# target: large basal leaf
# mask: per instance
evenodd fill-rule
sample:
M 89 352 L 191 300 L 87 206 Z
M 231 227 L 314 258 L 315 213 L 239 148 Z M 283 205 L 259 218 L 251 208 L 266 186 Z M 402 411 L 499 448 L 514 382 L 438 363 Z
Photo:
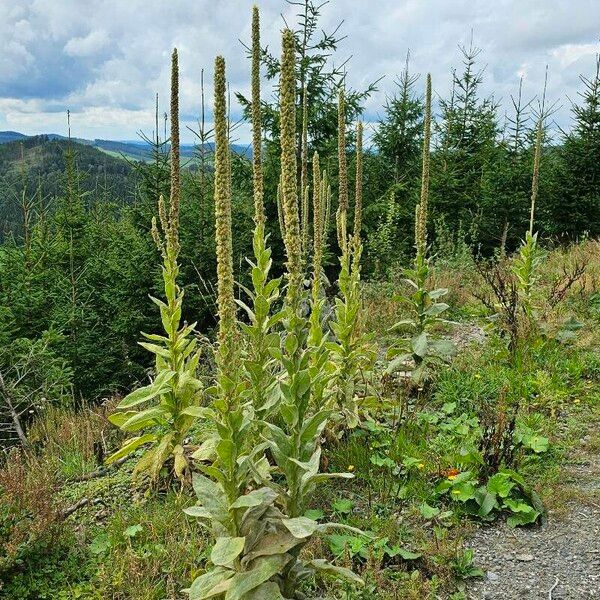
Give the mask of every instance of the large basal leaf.
M 229 566 L 240 554 L 243 551 L 246 537 L 218 537 L 211 552 L 210 560 L 217 566 Z
M 319 529 L 319 524 L 315 521 L 306 517 L 295 517 L 297 518 L 283 519 L 283 523 L 293 536 L 299 539 L 307 538 L 314 534 Z
M 282 595 L 278 585 L 274 582 L 265 582 L 250 592 L 245 596 L 244 600 L 286 600 Z
M 423 358 L 427 353 L 428 344 L 426 332 L 421 332 L 420 334 L 412 338 L 411 343 L 412 352 L 418 357 Z
M 210 479 L 198 473 L 194 473 L 192 477 L 193 488 L 198 498 L 199 504 L 209 510 L 216 520 L 221 521 L 228 518 L 228 506 L 227 499 L 221 487 L 216 483 Z
M 340 578 L 362 586 L 365 582 L 359 576 L 349 569 L 336 566 L 324 559 L 314 559 L 307 563 L 307 566 L 311 567 L 320 572 Z
M 204 600 L 210 598 L 214 598 L 217 594 L 222 594 L 224 590 L 217 588 L 215 591 L 215 588 L 224 582 L 230 582 L 233 576 L 233 572 L 229 570 L 219 567 L 211 571 L 196 578 L 188 590 L 184 590 L 189 594 L 189 600 Z
M 127 440 L 121 448 L 105 460 L 105 464 L 110 464 L 128 455 L 144 444 L 151 442 L 156 441 L 156 435 L 152 434 L 145 434 L 145 435 Z
M 261 537 L 258 542 L 254 545 L 249 553 L 245 554 L 242 560 L 242 565 L 248 564 L 253 560 L 261 556 L 268 556 L 280 554 L 284 554 L 298 545 L 304 542 L 287 532 L 280 531 L 269 533 Z
M 291 559 L 290 555 L 277 555 L 259 558 L 254 562 L 256 563 L 251 570 L 239 573 L 234 576 L 231 584 L 225 596 L 225 600 L 245 600 L 247 594 L 269 580 L 273 576 L 282 572 L 284 568 Z

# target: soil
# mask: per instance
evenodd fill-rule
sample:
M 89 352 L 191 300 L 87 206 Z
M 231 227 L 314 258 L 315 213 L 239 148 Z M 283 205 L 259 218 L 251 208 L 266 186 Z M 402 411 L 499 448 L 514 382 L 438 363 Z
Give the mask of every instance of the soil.
M 565 483 L 569 488 L 571 500 L 566 504 L 550 510 L 545 524 L 532 528 L 511 529 L 505 523 L 479 529 L 468 544 L 475 550 L 474 563 L 487 572 L 486 577 L 469 583 L 467 597 L 473 600 L 584 600 L 591 599 L 600 600 L 600 457 L 596 453 L 576 456 L 570 464 L 565 465 Z

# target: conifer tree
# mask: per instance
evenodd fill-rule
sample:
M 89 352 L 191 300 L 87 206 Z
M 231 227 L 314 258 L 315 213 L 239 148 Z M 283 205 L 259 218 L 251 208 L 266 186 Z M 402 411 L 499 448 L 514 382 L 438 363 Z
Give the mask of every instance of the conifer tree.
M 558 191 L 553 197 L 544 220 L 552 234 L 574 240 L 584 232 L 597 237 L 600 233 L 600 162 L 598 158 L 600 154 L 600 54 L 596 58 L 594 71 L 591 77 L 580 76 L 584 91 L 579 93 L 581 102 L 572 106 L 574 122 L 572 129 L 565 137 L 563 146 L 560 153 L 560 167 L 558 175 Z

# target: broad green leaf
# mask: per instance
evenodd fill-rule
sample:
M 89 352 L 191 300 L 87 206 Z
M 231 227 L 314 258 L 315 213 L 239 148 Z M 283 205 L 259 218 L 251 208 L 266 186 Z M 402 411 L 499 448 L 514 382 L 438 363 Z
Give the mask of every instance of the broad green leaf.
M 265 582 L 247 594 L 246 595 L 244 600 L 286 600 L 281 594 L 280 588 L 277 583 L 273 582 Z
M 503 498 L 507 498 L 514 486 L 514 483 L 510 480 L 509 476 L 503 473 L 497 473 L 489 478 L 486 486 L 488 491 L 493 494 L 495 494 Z
M 215 455 L 215 451 L 218 440 L 216 437 L 211 437 L 204 441 L 196 451 L 192 454 L 192 458 L 196 460 L 203 461 L 211 461 Z
M 275 556 L 260 557 L 255 560 L 255 564 L 251 570 L 236 574 L 233 578 L 231 585 L 225 596 L 225 600 L 243 600 L 247 594 L 268 580 L 273 576 L 281 572 L 285 566 L 292 558 L 288 555 L 273 555 Z
M 151 425 L 155 425 L 159 423 L 161 419 L 170 415 L 170 412 L 164 406 L 157 406 L 139 412 L 127 419 L 120 427 L 125 431 L 134 431 Z
M 288 532 L 276 531 L 262 536 L 256 544 L 252 546 L 251 551 L 242 558 L 242 565 L 246 565 L 259 556 L 266 556 L 284 554 L 293 548 L 305 542 L 295 537 Z
M 479 509 L 478 514 L 479 516 L 484 517 L 488 515 L 497 507 L 496 494 L 494 493 L 486 492 L 484 496 Z
M 419 506 L 419 510 L 422 516 L 426 519 L 432 519 L 440 514 L 440 509 L 436 507 L 431 506 L 425 502 Z
M 208 478 L 198 473 L 194 473 L 192 477 L 193 488 L 199 500 L 199 504 L 209 510 L 215 519 L 220 521 L 228 518 L 228 509 L 227 498 L 220 485 Z
M 127 440 L 121 448 L 105 460 L 105 464 L 110 464 L 126 456 L 134 451 L 139 447 L 147 443 L 156 441 L 156 435 L 152 434 L 145 434 L 145 435 Z
M 301 539 L 309 537 L 315 533 L 319 527 L 319 524 L 315 521 L 306 517 L 295 517 L 297 518 L 283 519 L 282 521 L 284 525 L 296 538 Z
M 214 588 L 224 581 L 230 581 L 233 575 L 232 571 L 219 567 L 195 579 L 188 591 L 189 596 L 189 600 L 205 600 L 214 597 L 221 592 L 218 590 L 214 593 Z
M 349 569 L 333 565 L 329 561 L 322 559 L 314 559 L 307 563 L 307 567 L 311 567 L 320 572 L 324 573 L 349 581 L 358 585 L 364 585 L 364 581 L 357 575 Z
M 412 552 L 402 548 L 398 548 L 397 553 L 400 556 L 405 560 L 415 560 L 421 557 L 422 555 L 423 554 Z
M 212 518 L 212 514 L 209 510 L 202 506 L 189 506 L 191 507 L 184 508 L 183 511 L 186 514 L 193 517 L 204 518 Z
M 211 562 L 217 566 L 228 566 L 238 557 L 243 550 L 246 537 L 218 537 L 210 555 Z
M 247 508 L 251 507 L 258 506 L 263 503 L 270 495 L 266 492 L 271 491 L 266 488 L 262 488 L 257 490 L 254 490 L 244 495 L 237 498 L 231 506 L 233 508 Z
M 421 332 L 419 335 L 412 338 L 411 343 L 412 350 L 414 354 L 422 358 L 427 355 L 427 349 L 428 345 L 427 336 L 426 332 Z
M 169 350 L 159 345 L 147 342 L 138 342 L 140 346 L 157 355 L 170 360 L 171 356 Z
M 213 415 L 213 411 L 207 407 L 197 406 L 189 406 L 182 411 L 181 414 L 195 417 L 205 419 L 210 419 Z
M 130 408 L 131 407 L 147 401 L 165 392 L 170 388 L 167 385 L 176 374 L 174 371 L 166 370 L 160 372 L 152 384 L 138 389 L 126 396 L 117 406 L 118 409 Z

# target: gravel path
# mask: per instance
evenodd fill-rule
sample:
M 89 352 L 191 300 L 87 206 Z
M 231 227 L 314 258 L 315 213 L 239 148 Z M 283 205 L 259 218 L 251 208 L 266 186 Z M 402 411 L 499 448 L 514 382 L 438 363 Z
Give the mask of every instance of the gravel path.
M 600 600 L 600 456 L 586 456 L 576 464 L 565 466 L 566 481 L 581 495 L 581 499 L 570 503 L 567 507 L 562 507 L 559 515 L 550 513 L 546 524 L 540 527 L 511 529 L 504 524 L 481 529 L 476 532 L 469 544 L 475 551 L 475 564 L 488 572 L 486 578 L 474 581 L 468 586 L 468 598 L 475 600 L 538 600 Z

